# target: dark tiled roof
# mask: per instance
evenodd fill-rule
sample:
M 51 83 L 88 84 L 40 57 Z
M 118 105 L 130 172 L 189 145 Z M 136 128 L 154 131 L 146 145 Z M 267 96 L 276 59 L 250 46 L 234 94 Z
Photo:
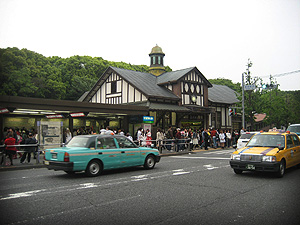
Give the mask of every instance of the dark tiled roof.
M 219 85 L 213 84 L 213 87 L 208 89 L 208 99 L 210 102 L 217 103 L 233 104 L 239 102 L 238 98 L 237 97 L 236 92 L 227 86 L 223 85 Z
M 157 84 L 157 77 L 154 75 L 150 73 L 141 72 L 129 70 L 114 67 L 110 67 L 117 73 L 124 79 L 148 97 L 160 97 L 178 100 L 180 98 L 167 89 L 158 85 Z
M 176 82 L 185 75 L 189 72 L 193 70 L 196 67 L 192 67 L 190 68 L 174 71 L 164 73 L 161 75 L 157 77 L 157 82 L 158 84 L 171 82 Z

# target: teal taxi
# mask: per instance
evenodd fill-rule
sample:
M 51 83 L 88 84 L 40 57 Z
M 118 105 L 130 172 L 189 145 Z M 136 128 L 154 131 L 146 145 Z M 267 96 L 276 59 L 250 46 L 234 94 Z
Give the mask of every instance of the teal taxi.
M 293 133 L 288 131 L 284 132 L 271 130 L 273 131 L 259 133 L 253 136 L 249 141 L 244 148 L 239 149 L 232 153 L 230 163 L 231 168 L 233 169 L 236 174 L 240 174 L 244 171 L 256 171 L 271 172 L 275 173 L 279 177 L 283 177 L 286 169 L 295 166 L 300 165 L 300 142 L 299 138 L 296 133 Z
M 103 170 L 117 169 L 127 167 L 144 166 L 145 169 L 153 169 L 156 163 L 160 161 L 159 151 L 156 149 L 138 146 L 125 136 L 121 135 L 105 134 L 101 134 L 97 135 L 81 135 L 73 137 L 69 143 L 65 147 L 49 149 L 45 150 L 44 165 L 50 170 L 62 170 L 69 174 L 81 171 L 84 171 L 87 176 L 99 176 Z

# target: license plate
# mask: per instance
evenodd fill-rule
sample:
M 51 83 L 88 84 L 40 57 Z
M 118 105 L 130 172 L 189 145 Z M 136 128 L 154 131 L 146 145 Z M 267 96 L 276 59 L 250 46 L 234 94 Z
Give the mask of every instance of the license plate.
M 52 157 L 53 159 L 57 159 L 57 153 L 52 153 Z
M 46 165 L 49 165 L 49 161 L 44 161 L 45 166 Z
M 246 169 L 253 170 L 255 170 L 255 166 L 250 164 L 246 166 Z

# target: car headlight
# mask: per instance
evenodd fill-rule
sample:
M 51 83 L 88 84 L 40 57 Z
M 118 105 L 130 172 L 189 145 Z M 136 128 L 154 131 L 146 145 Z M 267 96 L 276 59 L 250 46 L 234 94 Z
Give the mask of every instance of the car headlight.
M 262 159 L 262 161 L 267 162 L 275 162 L 276 160 L 276 156 L 263 156 Z
M 240 160 L 240 155 L 238 154 L 231 154 L 231 160 Z

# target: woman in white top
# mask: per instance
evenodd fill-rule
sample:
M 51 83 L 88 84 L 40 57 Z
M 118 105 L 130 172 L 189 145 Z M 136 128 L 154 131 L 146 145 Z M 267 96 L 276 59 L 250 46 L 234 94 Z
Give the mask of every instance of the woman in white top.
M 223 130 L 221 130 L 219 135 L 220 143 L 221 148 L 224 149 L 225 143 L 226 142 L 225 137 L 225 133 L 224 135 Z

